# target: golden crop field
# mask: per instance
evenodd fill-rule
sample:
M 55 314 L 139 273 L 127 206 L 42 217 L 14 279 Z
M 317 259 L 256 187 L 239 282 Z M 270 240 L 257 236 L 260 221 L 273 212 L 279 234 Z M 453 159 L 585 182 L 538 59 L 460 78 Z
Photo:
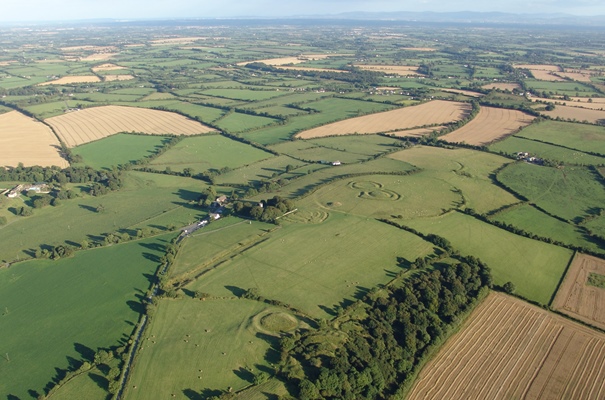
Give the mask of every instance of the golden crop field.
M 60 156 L 60 143 L 49 127 L 39 122 L 16 111 L 12 111 L 0 115 L 0 166 L 16 166 L 21 162 L 25 166 L 32 166 L 36 165 L 45 166 L 58 166 L 63 168 L 69 166 L 68 162 Z
M 93 83 L 102 81 L 97 76 L 93 75 L 84 75 L 80 76 L 67 76 L 51 81 L 40 83 L 39 86 L 54 85 L 72 84 L 77 83 Z
M 563 72 L 558 66 L 552 65 L 525 65 L 514 65 L 515 69 L 516 68 L 528 69 L 534 77 L 539 80 L 550 81 L 565 81 L 565 79 L 557 75 L 558 73 Z
M 604 99 L 595 99 L 591 102 L 588 102 L 586 97 L 581 100 L 577 100 L 580 98 L 573 98 L 569 101 L 561 99 L 553 98 L 549 98 L 531 97 L 531 101 L 536 102 L 552 103 L 557 106 L 561 105 L 565 106 L 596 110 L 600 110 L 605 109 L 605 103 L 601 101 Z
M 446 89 L 442 89 L 442 91 L 456 94 L 460 94 L 471 97 L 475 97 L 475 98 L 484 96 L 482 95 L 484 94 L 476 92 L 467 90 L 455 89 L 448 88 Z
M 489 89 L 508 90 L 512 91 L 512 90 L 516 89 L 520 89 L 520 85 L 516 83 L 508 83 L 501 82 L 497 83 L 493 83 L 487 84 L 482 86 L 483 89 Z
M 591 82 L 590 78 L 591 74 L 586 71 L 583 70 L 579 71 L 572 70 L 568 71 L 555 73 L 559 76 L 565 78 L 571 79 L 576 81 L 585 82 Z
M 81 58 L 81 61 L 101 61 L 109 59 L 119 54 L 120 53 L 97 53 Z
M 103 77 L 105 82 L 116 81 L 122 81 L 134 79 L 134 76 L 129 74 L 122 74 L 120 75 L 106 75 Z
M 557 293 L 552 305 L 552 308 L 579 320 L 581 320 L 605 330 L 605 289 L 587 284 L 590 274 L 597 274 L 605 277 L 605 260 L 579 253 L 577 253 Z
M 600 121 L 605 119 L 605 111 L 599 110 L 603 107 L 598 107 L 599 109 L 590 109 L 586 108 L 586 105 L 591 103 L 586 103 L 582 108 L 562 105 L 556 105 L 555 109 L 551 111 L 540 111 L 540 113 L 548 116 L 554 118 L 558 117 L 562 119 L 576 120 L 581 122 L 586 121 L 590 123 L 597 123 Z
M 215 130 L 202 124 L 175 113 L 149 109 L 119 106 L 102 106 L 76 111 L 50 118 L 45 121 L 53 128 L 68 147 L 73 147 L 122 132 L 140 132 L 150 134 L 165 134 L 192 135 L 210 132 Z
M 307 71 L 326 72 L 348 73 L 350 71 L 341 70 L 326 68 L 303 67 L 297 66 L 286 66 L 278 65 L 280 66 L 276 66 L 276 68 L 287 70 Z
M 329 57 L 344 56 L 350 56 L 353 54 L 308 54 L 310 55 L 305 55 L 265 59 L 251 61 L 241 62 L 237 64 L 241 66 L 256 62 L 263 63 L 267 65 L 278 66 L 286 65 L 291 64 L 297 64 L 315 60 L 321 60 L 325 59 Z
M 296 137 L 306 139 L 336 135 L 343 135 L 356 133 L 361 134 L 372 134 L 416 128 L 430 125 L 451 123 L 462 119 L 470 113 L 471 107 L 468 103 L 435 100 L 422 104 L 398 109 L 349 119 L 325 125 L 298 133 Z
M 121 66 L 109 63 L 105 63 L 94 67 L 92 69 L 93 72 L 105 71 L 118 70 L 125 69 L 126 67 Z
M 400 137 L 420 137 L 425 136 L 445 128 L 444 126 L 434 126 L 436 127 L 424 128 L 420 128 L 398 131 L 389 133 L 389 135 Z
M 367 70 L 389 74 L 394 74 L 402 76 L 419 76 L 418 70 L 418 66 L 406 66 L 384 65 L 357 65 L 355 66 L 363 70 Z
M 535 64 L 518 64 L 513 66 L 516 68 L 534 70 L 538 70 L 556 72 L 560 72 L 561 68 L 555 65 Z
M 515 298 L 499 293 L 491 293 L 473 312 L 460 331 L 450 338 L 437 354 L 421 371 L 409 396 L 408 400 L 475 399 L 596 399 L 603 399 L 605 395 L 605 368 L 602 361 L 605 356 L 605 334 L 593 330 Z
M 426 47 L 403 47 L 402 50 L 414 51 L 433 52 L 437 50 L 438 49 Z
M 514 110 L 490 107 L 481 107 L 480 111 L 474 119 L 459 129 L 440 138 L 448 142 L 457 143 L 464 142 L 468 144 L 481 146 L 503 138 L 514 133 L 517 129 L 529 125 L 535 117 L 529 115 L 519 111 Z

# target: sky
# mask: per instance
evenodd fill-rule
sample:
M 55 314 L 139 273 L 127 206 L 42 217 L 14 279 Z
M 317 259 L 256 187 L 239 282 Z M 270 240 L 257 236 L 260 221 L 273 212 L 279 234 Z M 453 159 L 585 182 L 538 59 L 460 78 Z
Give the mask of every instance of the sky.
M 465 0 L 308 0 L 301 1 L 285 0 L 0 0 L 0 22 L 39 21 L 52 21 L 105 18 L 127 19 L 187 18 L 246 17 L 273 17 L 332 14 L 353 11 L 429 11 L 440 12 L 463 11 L 492 11 L 516 13 L 564 13 L 576 15 L 605 15 L 605 0 L 511 0 L 489 1 Z

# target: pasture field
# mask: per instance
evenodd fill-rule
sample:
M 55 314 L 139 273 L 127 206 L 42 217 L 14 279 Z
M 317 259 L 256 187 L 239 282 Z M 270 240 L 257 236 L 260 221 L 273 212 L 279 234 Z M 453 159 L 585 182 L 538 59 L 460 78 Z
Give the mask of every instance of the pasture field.
M 459 212 L 452 212 L 443 216 L 434 218 L 414 219 L 404 223 L 425 234 L 433 233 L 448 239 L 452 244 L 454 248 L 459 249 L 462 254 L 473 255 L 485 262 L 491 269 L 495 284 L 502 285 L 509 281 L 513 282 L 517 289 L 516 293 L 541 304 L 549 304 L 571 258 L 572 254 L 570 250 L 516 235 L 505 230 L 496 227 Z
M 481 107 L 477 116 L 471 121 L 459 129 L 440 138 L 444 141 L 457 143 L 461 142 L 473 145 L 482 146 L 501 139 L 514 133 L 531 123 L 535 117 L 529 115 L 519 111 L 500 108 L 486 107 Z
M 149 166 L 159 170 L 163 170 L 168 166 L 174 171 L 181 171 L 185 168 L 191 168 L 196 172 L 201 172 L 210 169 L 220 169 L 224 167 L 235 168 L 254 163 L 274 156 L 270 153 L 264 151 L 219 135 L 212 134 L 203 136 L 186 138 L 182 140 L 173 147 L 151 162 Z
M 208 273 L 203 278 L 188 285 L 187 289 L 201 291 L 220 296 L 231 296 L 234 292 L 256 287 L 262 296 L 283 301 L 315 317 L 327 318 L 332 315 L 334 307 L 354 300 L 376 285 L 388 282 L 401 268 L 397 262 L 397 257 L 402 257 L 411 262 L 418 257 L 432 253 L 433 246 L 414 235 L 368 218 L 334 213 L 326 213 L 319 210 L 307 209 L 308 214 L 324 214 L 322 223 L 289 223 L 271 234 L 269 239 L 227 261 Z M 323 218 L 313 218 L 319 222 Z M 268 259 L 267 254 L 273 255 Z
M 294 169 L 307 164 L 303 162 L 284 155 L 281 156 L 273 157 L 250 164 L 244 166 L 222 174 L 216 177 L 216 182 L 219 184 L 245 184 L 247 183 L 271 178 L 274 173 L 278 174 L 285 173 L 286 166 L 291 165 Z
M 45 125 L 16 111 L 11 111 L 0 115 L 0 167 L 9 166 L 16 167 L 20 162 L 25 166 L 32 166 L 36 165 L 45 166 L 58 166 L 64 168 L 70 165 L 60 154 L 60 142 L 50 129 Z
M 117 192 L 113 192 L 101 197 L 82 196 L 72 200 L 64 200 L 60 206 L 36 209 L 31 217 L 18 217 L 13 214 L 9 214 L 9 223 L 0 227 L 0 260 L 10 261 L 27 258 L 41 245 L 57 245 L 67 243 L 77 244 L 92 238 L 98 238 L 101 234 L 134 227 L 160 228 L 153 219 L 166 212 L 185 206 L 187 213 L 179 213 L 178 217 L 172 214 L 174 220 L 169 222 L 182 226 L 199 218 L 206 213 L 196 208 L 187 208 L 187 201 L 196 200 L 204 186 L 201 182 L 190 179 L 163 175 L 129 172 L 125 177 L 124 188 Z M 9 203 L 9 210 L 14 206 L 24 205 L 16 198 L 13 203 Z M 106 212 L 98 213 L 95 209 L 102 204 Z
M 143 97 L 140 95 L 136 95 L 120 93 L 106 93 L 95 92 L 91 93 L 76 94 L 71 98 L 78 101 L 83 100 L 92 103 L 107 103 L 105 104 L 116 102 L 135 102 Z
M 550 160 L 559 161 L 565 164 L 590 165 L 600 165 L 605 163 L 605 157 L 601 157 L 585 153 L 581 151 L 563 147 L 517 136 L 516 135 L 507 138 L 504 140 L 493 144 L 489 146 L 490 151 L 497 152 L 501 152 L 514 157 L 518 152 L 527 152 L 536 157 Z
M 26 107 L 24 109 L 34 114 L 36 117 L 44 119 L 49 118 L 55 116 L 64 114 L 66 110 L 66 103 L 68 107 L 73 109 L 78 108 L 78 105 L 87 106 L 94 105 L 95 103 L 80 99 L 76 101 L 72 100 L 52 102 L 34 105 Z
M 267 106 L 269 107 L 257 108 L 254 110 L 261 113 L 267 113 L 273 116 L 290 116 L 303 115 L 308 113 L 302 110 L 290 107 L 280 106 Z
M 106 400 L 109 395 L 104 380 L 104 372 L 96 367 L 87 372 L 79 375 L 75 377 L 55 391 L 52 395 L 47 397 L 48 398 L 54 400 L 69 400 L 81 397 L 91 400 Z
M 256 221 L 252 222 L 235 217 L 231 217 L 218 220 L 190 235 L 184 242 L 175 260 L 171 266 L 169 271 L 171 276 L 179 278 L 200 266 L 208 263 L 209 261 L 234 253 L 245 244 L 253 243 L 269 231 L 275 228 L 275 225 Z
M 601 276 L 605 276 L 605 260 L 600 258 L 579 253 L 576 254 L 552 304 L 552 308 L 572 317 L 602 329 L 605 329 L 605 289 L 588 284 L 589 275 L 595 274 Z
M 67 76 L 54 80 L 38 84 L 39 86 L 54 85 L 66 85 L 80 83 L 96 83 L 102 81 L 99 77 L 95 75 L 84 75 L 80 76 Z
M 226 115 L 213 122 L 217 127 L 228 132 L 232 132 L 234 133 L 257 129 L 276 123 L 278 120 L 271 118 L 251 115 L 235 112 Z
M 168 137 L 146 135 L 117 134 L 97 141 L 88 143 L 74 148 L 71 153 L 81 155 L 84 164 L 96 169 L 109 169 L 113 166 L 116 166 L 139 160 L 154 153 L 154 151 L 170 140 Z
M 397 148 L 400 143 L 399 140 L 377 135 L 356 135 L 357 136 L 319 138 L 307 141 L 306 142 L 322 146 L 324 147 L 337 149 L 343 151 L 369 156 L 380 154 L 391 151 Z
M 568 106 L 557 105 L 554 110 L 550 111 L 542 110 L 540 113 L 552 118 L 558 118 L 567 120 L 592 123 L 593 124 L 602 124 L 605 119 L 605 110 L 591 109 Z
M 543 81 L 526 79 L 525 84 L 528 89 L 551 92 L 557 95 L 563 95 L 567 94 L 571 96 L 584 96 L 586 97 L 600 94 L 590 87 L 578 82 L 560 81 Z
M 568 101 L 564 100 L 561 98 L 557 98 L 553 99 L 537 97 L 531 97 L 531 101 L 539 103 L 551 103 L 555 105 L 559 105 L 589 109 L 597 110 L 601 110 L 605 109 L 605 104 L 597 99 L 594 99 L 598 101 L 589 102 L 586 100 L 591 99 L 592 101 L 592 97 L 588 98 L 574 98 L 578 100 Z
M 605 350 L 605 335 L 509 296 L 492 292 L 473 312 L 460 331 L 448 340 L 445 345 L 423 369 L 408 397 L 409 400 L 454 398 L 525 399 L 601 399 L 605 392 L 604 382 L 605 370 L 601 367 L 603 354 Z
M 72 147 L 106 137 L 117 133 L 134 131 L 150 134 L 165 134 L 190 135 L 200 134 L 209 132 L 213 129 L 174 113 L 140 108 L 116 106 L 105 106 L 86 109 L 47 119 L 46 121 L 58 134 L 68 147 Z
M 591 125 L 579 124 L 574 124 L 569 122 L 547 121 L 542 122 L 530 125 L 517 134 L 516 136 L 524 138 L 546 142 L 556 145 L 587 152 L 591 152 L 601 154 L 605 157 L 605 128 Z
M 462 193 L 465 200 L 464 207 L 474 208 L 478 213 L 484 213 L 511 204 L 515 203 L 519 200 L 507 191 L 493 184 L 490 175 L 498 168 L 512 161 L 492 154 L 463 149 L 448 150 L 448 149 L 420 146 L 415 147 L 392 154 L 387 157 L 408 163 L 422 169 L 419 175 L 447 182 Z
M 239 390 L 251 384 L 255 374 L 271 368 L 269 363 L 276 361 L 277 354 L 270 351 L 270 340 L 276 340 L 267 335 L 265 340 L 256 335 L 260 332 L 255 325 L 254 317 L 264 312 L 281 312 L 280 310 L 257 301 L 231 299 L 225 300 L 213 299 L 202 302 L 197 299 L 162 300 L 149 327 L 146 331 L 124 398 L 129 400 L 176 397 L 180 399 L 193 398 L 206 398 L 217 391 L 226 391 L 228 387 Z
M 511 189 L 524 196 L 548 212 L 564 219 L 577 223 L 583 218 L 592 214 L 605 203 L 605 187 L 597 178 L 594 173 L 585 168 L 579 167 L 566 167 L 561 169 L 545 167 L 519 162 L 507 167 L 498 173 L 498 179 Z
M 513 225 L 528 232 L 544 237 L 548 237 L 563 243 L 584 247 L 596 252 L 604 252 L 601 248 L 573 224 L 567 223 L 550 216 L 529 205 L 525 204 L 497 214 L 489 218 L 490 219 Z
M 426 125 L 450 123 L 463 119 L 466 114 L 470 111 L 470 105 L 463 103 L 436 100 L 419 105 L 407 107 L 395 110 L 359 117 L 353 118 L 331 124 L 325 125 L 296 134 L 295 137 L 306 139 L 336 135 L 343 135 L 355 133 L 368 134 L 372 134 L 397 130 L 420 127 Z
M 175 101 L 173 102 L 167 102 L 157 105 L 165 108 L 170 111 L 177 111 L 186 115 L 192 118 L 198 118 L 201 122 L 211 123 L 224 115 L 226 111 L 219 109 L 186 102 Z M 154 107 L 153 101 L 148 106 Z
M 150 285 L 148 276 L 154 274 L 164 245 L 168 243 L 173 235 L 159 237 L 75 253 L 73 257 L 56 261 L 46 260 L 27 261 L 0 271 L 0 301 L 4 310 L 2 318 L 4 328 L 0 332 L 0 341 L 3 346 L 3 353 L 9 353 L 10 363 L 0 362 L 0 372 L 4 378 L 0 381 L 0 393 L 13 395 L 19 398 L 27 398 L 27 388 L 40 393 L 56 374 L 56 369 L 64 369 L 86 356 L 87 352 L 123 343 L 124 337 L 130 335 L 142 309 L 139 303 L 138 294 L 146 291 Z

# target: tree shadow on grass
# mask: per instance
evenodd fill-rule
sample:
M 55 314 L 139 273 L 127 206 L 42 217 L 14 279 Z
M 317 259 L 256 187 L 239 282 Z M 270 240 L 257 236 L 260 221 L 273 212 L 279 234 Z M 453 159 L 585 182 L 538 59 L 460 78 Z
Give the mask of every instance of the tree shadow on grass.
M 83 209 L 96 213 L 97 213 L 97 209 L 98 208 L 83 204 L 79 204 L 78 206 Z
M 108 390 L 109 381 L 104 377 L 98 374 L 93 373 L 89 371 L 88 376 L 99 388 L 100 388 L 104 390 Z
M 40 393 L 33 389 L 30 389 L 27 391 L 30 396 L 35 399 L 39 398 L 41 395 Z
M 127 301 L 127 305 L 135 312 L 139 314 L 143 314 L 145 311 L 145 307 L 139 302 L 134 301 L 130 300 L 131 301 Z
M 153 251 L 163 252 L 166 250 L 164 245 L 157 243 L 148 243 L 142 242 L 137 244 L 140 244 L 138 245 Z
M 250 371 L 245 368 L 241 367 L 238 369 L 234 369 L 233 372 L 237 377 L 249 383 L 253 383 L 255 375 Z
M 246 291 L 245 289 L 234 286 L 226 285 L 225 288 L 233 293 L 233 295 L 237 297 L 241 297 Z
M 74 343 L 74 347 L 75 351 L 79 353 L 82 358 L 83 359 L 91 362 L 94 360 L 95 352 L 94 350 L 80 343 Z
M 146 252 L 145 252 L 141 254 L 143 255 L 143 257 L 155 263 L 159 263 L 160 262 L 160 258 L 158 255 Z

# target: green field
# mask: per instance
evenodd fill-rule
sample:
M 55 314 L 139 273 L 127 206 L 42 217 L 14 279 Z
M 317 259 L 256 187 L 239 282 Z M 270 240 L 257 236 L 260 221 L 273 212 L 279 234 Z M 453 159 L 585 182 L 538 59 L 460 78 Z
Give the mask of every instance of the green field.
M 188 200 L 196 200 L 200 192 L 205 186 L 198 180 L 162 175 L 128 172 L 124 189 L 99 197 L 84 196 L 71 200 L 66 200 L 58 207 L 47 207 L 35 210 L 34 215 L 29 217 L 18 217 L 4 210 L 0 210 L 0 215 L 7 215 L 10 223 L 0 227 L 0 260 L 11 261 L 28 257 L 41 245 L 57 245 L 67 242 L 77 245 L 86 239 L 95 238 L 104 233 L 113 232 L 118 230 L 144 226 L 159 228 L 153 219 L 170 210 L 185 208 L 186 213 L 180 213 L 171 223 L 181 227 L 207 213 L 187 205 Z M 21 200 L 15 199 L 8 204 L 8 209 L 24 204 Z M 104 205 L 105 211 L 101 213 L 95 211 L 99 204 Z
M 443 216 L 434 218 L 406 221 L 407 225 L 426 234 L 432 233 L 446 238 L 463 254 L 477 257 L 486 263 L 491 268 L 495 284 L 502 285 L 509 281 L 513 282 L 517 289 L 516 293 L 529 299 L 544 304 L 549 304 L 572 256 L 572 251 L 516 235 L 458 212 L 453 212 Z
M 268 353 L 271 344 L 266 339 L 260 338 L 253 317 L 266 310 L 280 310 L 259 302 L 247 300 L 208 300 L 204 302 L 192 299 L 162 301 L 143 339 L 141 348 L 124 398 L 130 400 L 160 398 L 170 398 L 174 393 L 180 398 L 207 398 L 211 393 L 231 387 L 235 390 L 239 390 L 251 384 L 254 376 L 261 370 L 270 369 L 269 362 L 276 362 L 276 354 Z
M 73 153 L 82 156 L 84 164 L 96 169 L 109 169 L 112 167 L 142 159 L 152 154 L 170 139 L 162 136 L 121 134 L 117 134 L 97 141 L 82 145 L 72 149 Z
M 29 398 L 26 393 L 29 388 L 38 393 L 56 376 L 56 368 L 63 369 L 83 358 L 90 350 L 95 351 L 100 347 L 115 346 L 131 333 L 138 319 L 139 304 L 138 295 L 146 291 L 150 285 L 149 278 L 155 271 L 164 246 L 173 235 L 79 252 L 71 258 L 54 261 L 47 260 L 24 262 L 0 271 L 0 303 L 2 307 L 2 329 L 0 333 L 1 352 L 9 355 L 10 362 L 3 360 L 0 364 L 0 393 L 11 394 L 20 398 Z
M 235 100 L 252 101 L 260 100 L 260 101 L 282 96 L 290 93 L 286 91 L 272 90 L 256 90 L 234 89 L 211 89 L 201 92 L 202 94 L 210 96 L 225 97 L 230 98 Z
M 527 232 L 543 237 L 547 237 L 560 242 L 577 246 L 585 247 L 596 252 L 602 252 L 604 251 L 595 243 L 575 226 L 572 224 L 566 223 L 550 216 L 529 205 L 522 205 L 498 214 L 490 219 L 513 225 Z
M 585 124 L 579 124 L 567 122 L 549 121 L 544 121 L 539 123 L 533 124 L 525 128 L 520 132 L 516 136 L 537 140 L 582 151 L 601 154 L 605 156 L 605 128 L 603 127 Z
M 202 136 L 185 138 L 172 148 L 150 163 L 151 167 L 159 170 L 163 170 L 168 167 L 175 171 L 181 171 L 185 168 L 191 168 L 196 172 L 201 172 L 211 169 L 220 169 L 224 167 L 232 168 L 236 168 L 272 157 L 272 154 L 245 144 L 233 140 L 220 135 L 206 135 Z
M 104 372 L 97 368 L 94 368 L 88 372 L 79 375 L 70 380 L 69 382 L 63 385 L 54 392 L 50 398 L 54 400 L 70 400 L 76 398 L 85 398 L 91 400 L 104 400 L 108 398 L 109 394 L 105 387 Z
M 189 290 L 200 290 L 214 295 L 225 296 L 251 288 L 257 288 L 262 296 L 279 300 L 298 308 L 315 317 L 327 318 L 332 314 L 334 307 L 353 300 L 378 284 L 388 282 L 401 268 L 397 261 L 400 256 L 410 261 L 432 252 L 433 246 L 413 235 L 369 218 L 334 213 L 314 208 L 306 208 L 302 216 L 292 216 L 301 222 L 288 224 L 271 235 L 270 239 L 230 259 L 188 286 Z
M 277 122 L 277 120 L 270 118 L 251 115 L 234 112 L 227 114 L 214 122 L 218 128 L 229 132 L 236 133 L 250 130 L 254 130 Z
M 284 155 L 274 157 L 244 166 L 220 175 L 216 179 L 217 184 L 244 184 L 248 182 L 252 182 L 271 178 L 275 174 L 285 173 L 285 170 L 288 165 L 295 167 L 299 167 L 306 164 L 303 162 Z
M 605 187 L 597 178 L 594 173 L 585 168 L 579 167 L 569 167 L 558 169 L 538 166 L 521 162 L 511 165 L 499 172 L 498 179 L 513 190 L 519 193 L 550 213 L 570 221 L 578 222 L 584 217 L 593 213 L 605 203 Z
M 504 140 L 489 146 L 490 151 L 501 152 L 513 156 L 518 152 L 527 152 L 536 157 L 559 162 L 566 164 L 593 165 L 599 165 L 605 163 L 605 158 L 585 153 L 584 152 L 546 143 L 514 136 L 510 136 Z

